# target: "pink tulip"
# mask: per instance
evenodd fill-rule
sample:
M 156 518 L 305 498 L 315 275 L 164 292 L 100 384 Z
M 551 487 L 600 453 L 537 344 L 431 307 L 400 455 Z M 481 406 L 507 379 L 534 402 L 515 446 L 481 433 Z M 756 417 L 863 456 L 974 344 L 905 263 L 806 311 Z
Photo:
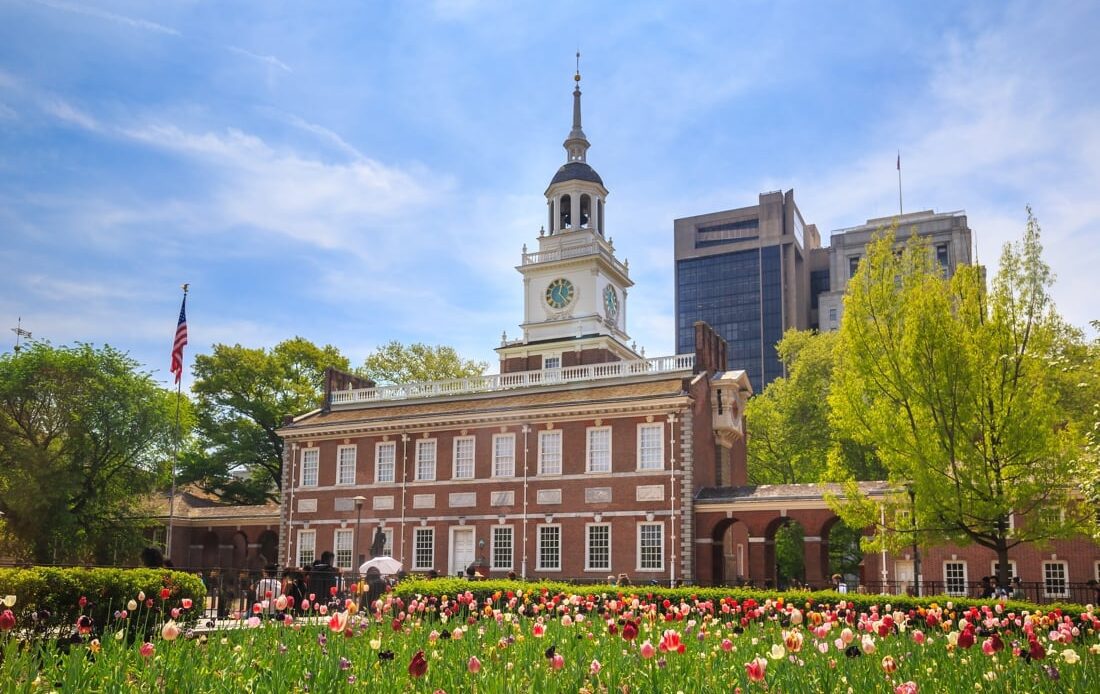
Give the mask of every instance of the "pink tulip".
M 916 644 L 921 645 L 925 643 L 926 638 L 924 633 L 920 630 L 915 630 L 912 635 L 913 639 Z
M 172 608 L 170 611 L 171 617 L 174 619 L 178 618 L 180 614 L 180 609 L 178 608 Z
M 912 681 L 908 681 L 897 686 L 894 690 L 895 694 L 918 694 L 918 685 Z
M 563 656 L 559 654 L 555 654 L 550 661 L 551 667 L 555 670 L 561 670 L 564 666 L 564 660 Z
M 721 646 L 722 650 L 728 652 L 732 650 L 733 644 L 730 639 L 726 638 L 721 641 Z
M 648 659 L 653 658 L 655 654 L 656 650 L 652 643 L 648 639 L 640 646 L 640 652 L 643 658 Z
M 542 638 L 545 634 L 545 625 L 541 623 L 535 623 L 532 629 L 532 635 L 537 638 Z
M 170 620 L 163 625 L 161 633 L 162 638 L 167 641 L 172 641 L 179 637 L 180 631 L 179 627 L 174 620 Z
M 479 672 L 481 668 L 481 663 L 479 659 L 475 656 L 471 656 L 467 664 L 468 671 L 473 674 L 475 674 Z
M 191 598 L 182 598 L 181 602 L 183 609 L 190 609 L 193 603 Z
M 602 667 L 602 666 L 598 660 L 593 659 L 590 665 L 590 674 L 594 675 L 598 675 Z
M 155 648 L 153 644 L 149 642 L 145 642 L 139 649 L 139 652 L 142 656 L 147 658 L 152 656 L 155 652 Z

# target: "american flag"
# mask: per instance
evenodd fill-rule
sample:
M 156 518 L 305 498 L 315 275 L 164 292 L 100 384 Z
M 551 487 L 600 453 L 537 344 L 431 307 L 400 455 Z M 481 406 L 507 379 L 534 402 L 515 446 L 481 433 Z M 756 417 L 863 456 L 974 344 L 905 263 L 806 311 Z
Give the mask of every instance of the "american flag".
M 181 306 L 171 357 L 171 365 L 170 369 L 175 375 L 175 383 L 178 384 L 181 380 L 183 369 L 183 350 L 188 341 L 188 335 L 186 317 L 186 295 L 185 293 Z

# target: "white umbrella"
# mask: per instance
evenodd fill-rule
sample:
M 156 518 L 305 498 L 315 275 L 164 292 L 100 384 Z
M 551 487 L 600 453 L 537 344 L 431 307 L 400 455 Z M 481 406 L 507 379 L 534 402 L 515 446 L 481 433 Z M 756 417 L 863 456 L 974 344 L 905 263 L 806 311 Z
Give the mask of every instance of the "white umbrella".
M 359 574 L 365 574 L 371 567 L 375 568 L 383 575 L 394 575 L 403 569 L 402 563 L 391 557 L 383 556 L 379 556 L 371 559 L 363 563 L 359 568 Z

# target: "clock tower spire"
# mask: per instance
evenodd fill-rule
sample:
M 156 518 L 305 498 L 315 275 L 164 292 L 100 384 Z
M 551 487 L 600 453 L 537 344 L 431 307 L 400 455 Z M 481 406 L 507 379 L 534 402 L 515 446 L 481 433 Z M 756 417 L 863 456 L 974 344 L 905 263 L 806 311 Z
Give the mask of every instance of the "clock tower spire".
M 563 144 L 567 160 L 556 172 L 546 190 L 547 224 L 539 231 L 537 252 L 529 252 L 525 244 L 518 269 L 524 279 L 525 304 L 522 340 L 504 341 L 498 349 L 503 373 L 641 358 L 631 347 L 625 328 L 627 291 L 632 285 L 628 263 L 616 259 L 614 245 L 605 234 L 605 203 L 608 193 L 600 176 L 587 162 L 587 151 L 591 146 L 582 128 L 579 56 L 577 52 L 578 68 L 574 76 L 572 127 Z

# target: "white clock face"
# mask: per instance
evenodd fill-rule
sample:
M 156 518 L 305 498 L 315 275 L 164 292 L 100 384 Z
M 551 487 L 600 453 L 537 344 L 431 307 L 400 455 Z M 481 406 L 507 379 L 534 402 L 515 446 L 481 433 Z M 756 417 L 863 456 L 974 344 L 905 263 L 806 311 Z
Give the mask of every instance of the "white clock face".
M 619 313 L 619 298 L 616 291 L 611 285 L 605 287 L 603 294 L 605 313 L 609 320 L 616 321 Z

